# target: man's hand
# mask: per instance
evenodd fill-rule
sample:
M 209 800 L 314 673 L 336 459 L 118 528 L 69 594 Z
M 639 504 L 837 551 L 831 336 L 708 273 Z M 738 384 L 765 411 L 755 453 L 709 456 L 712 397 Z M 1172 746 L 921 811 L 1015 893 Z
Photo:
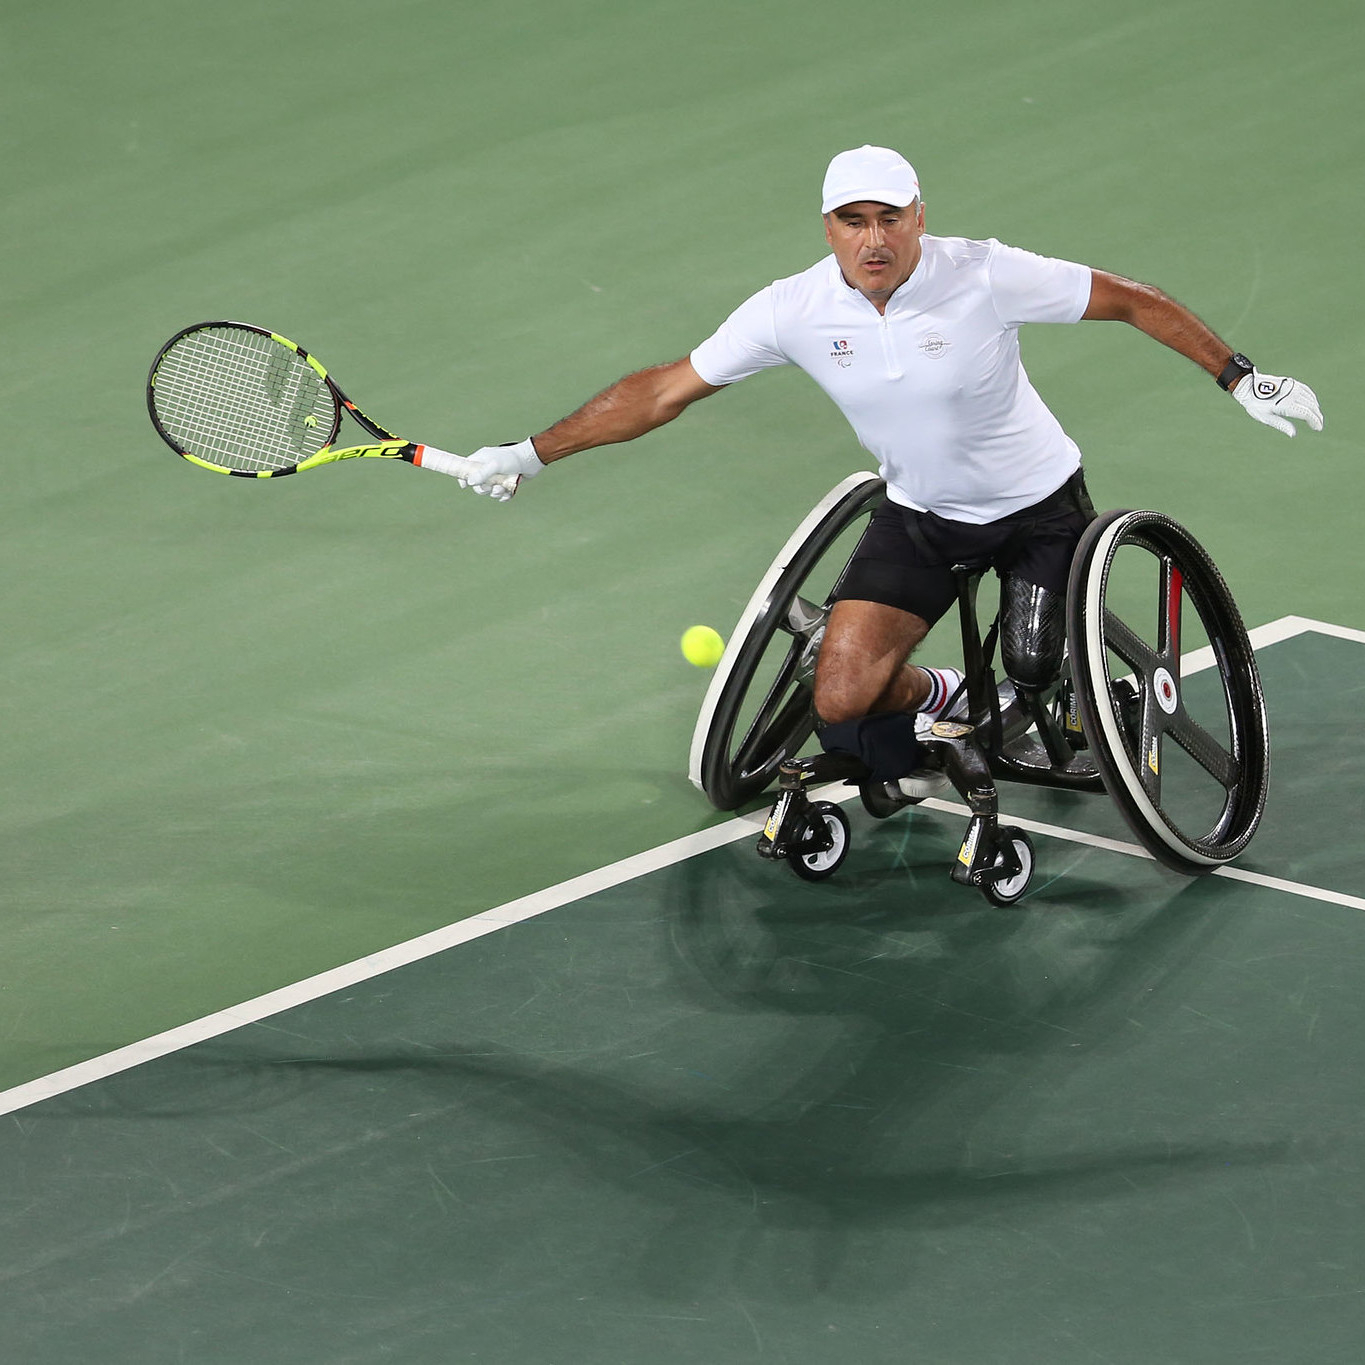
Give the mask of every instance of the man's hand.
M 538 457 L 531 439 L 528 438 L 520 443 L 481 448 L 466 459 L 464 472 L 459 477 L 460 484 L 481 495 L 490 496 L 499 501 L 507 501 L 515 492 L 519 479 L 533 476 L 546 468 Z
M 513 496 L 522 477 L 527 477 L 544 467 L 535 455 L 530 439 L 517 446 L 483 448 L 470 458 L 427 445 L 418 446 L 414 462 L 418 466 L 455 477 L 461 486 L 492 497 L 498 501 L 506 501 Z M 513 453 L 524 449 L 530 452 L 529 456 L 519 457 Z M 483 461 L 478 457 L 491 457 Z
M 1256 421 L 1273 427 L 1291 437 L 1296 436 L 1296 429 L 1288 419 L 1304 420 L 1312 430 L 1323 430 L 1323 418 L 1316 395 L 1307 385 L 1288 377 L 1277 377 L 1254 371 L 1241 379 L 1232 390 L 1233 395 Z

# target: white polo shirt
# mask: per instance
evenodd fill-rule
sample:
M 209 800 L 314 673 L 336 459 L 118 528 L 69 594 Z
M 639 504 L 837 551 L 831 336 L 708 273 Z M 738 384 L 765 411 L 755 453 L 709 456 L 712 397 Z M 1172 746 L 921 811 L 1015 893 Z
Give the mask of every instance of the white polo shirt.
M 1079 322 L 1090 299 L 1091 271 L 1083 265 L 1041 256 L 991 241 L 925 236 L 921 262 L 888 302 L 884 315 L 845 281 L 833 255 L 795 276 L 774 282 L 741 305 L 689 358 L 699 377 L 711 385 L 725 386 L 769 367 L 793 363 L 807 372 L 839 406 L 865 448 L 877 459 L 892 501 L 961 521 L 982 524 L 1029 506 L 1058 488 L 1080 466 L 1080 452 L 1032 387 L 1021 363 L 1017 328 L 1025 322 Z

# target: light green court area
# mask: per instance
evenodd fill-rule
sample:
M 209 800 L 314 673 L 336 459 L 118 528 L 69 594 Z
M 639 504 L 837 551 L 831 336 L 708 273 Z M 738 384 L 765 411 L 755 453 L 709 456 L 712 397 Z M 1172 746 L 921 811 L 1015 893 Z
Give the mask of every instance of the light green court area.
M 142 405 L 156 347 L 202 318 L 266 324 L 315 352 L 359 403 L 405 436 L 464 451 L 538 430 L 620 374 L 676 357 L 767 281 L 803 269 L 825 251 L 817 211 L 826 161 L 848 145 L 889 143 L 914 160 L 924 185 L 930 231 L 998 238 L 1159 283 L 1267 369 L 1311 382 L 1324 404 L 1324 434 L 1292 441 L 1256 425 L 1188 363 L 1118 325 L 1032 329 L 1023 342 L 1033 379 L 1084 451 L 1099 506 L 1160 506 L 1208 546 L 1252 626 L 1292 613 L 1364 628 L 1356 550 L 1363 404 L 1358 234 L 1365 29 L 1346 0 L 1235 9 L 1211 1 L 1146 5 L 806 1 L 0 5 L 0 388 L 9 420 L 6 495 L 0 504 L 5 800 L 0 808 L 0 1089 L 23 1082 L 707 826 L 720 818 L 685 781 L 687 744 L 706 678 L 679 657 L 681 630 L 699 621 L 727 630 L 774 552 L 812 503 L 866 458 L 814 384 L 796 372 L 762 375 L 632 446 L 576 457 L 502 507 L 447 480 L 368 461 L 259 485 L 194 470 L 160 444 Z M 1021 1127 L 1008 1103 L 985 1146 L 965 1155 L 952 1109 L 1009 1092 L 1014 1033 L 986 1038 L 985 1093 L 947 1089 L 943 1123 L 921 1144 L 910 1095 L 980 1063 L 981 1002 L 920 973 L 918 946 L 881 966 L 897 1004 L 869 1025 L 849 995 L 738 1035 L 724 1083 L 741 1089 L 764 1076 L 734 1156 L 724 1127 L 738 1119 L 687 1088 L 642 1097 L 623 1049 L 601 1089 L 538 1061 L 545 1101 L 578 1137 L 542 1170 L 547 1199 L 583 1200 L 567 1229 L 535 1233 L 543 1259 L 593 1277 L 633 1265 L 641 1297 L 613 1309 L 585 1339 L 636 1360 L 611 1313 L 659 1317 L 661 1361 L 697 1348 L 795 1360 L 878 1358 L 835 1331 L 901 1332 L 909 1312 L 930 1359 L 990 1360 L 987 1335 L 1009 1322 L 1052 1361 L 1085 1360 L 1086 1333 L 1135 1284 L 1117 1271 L 1080 1309 L 1047 1298 L 1049 1266 L 1096 1266 L 1096 1248 L 1140 1234 L 1148 1250 L 1132 1295 L 1135 1347 L 1110 1357 L 1204 1361 L 1220 1339 L 1247 1359 L 1304 1356 L 1265 1324 L 1320 1330 L 1317 1361 L 1350 1304 L 1340 1210 L 1358 1206 L 1350 1156 L 1294 1147 L 1294 1162 L 1263 1178 L 1265 1153 L 1291 1138 L 1273 1119 L 1311 1097 L 1351 1110 L 1344 1072 L 1277 1052 L 1274 1074 L 1240 1069 L 1277 1045 L 1247 998 L 1279 988 L 1231 966 L 1199 937 L 1251 935 L 1237 950 L 1304 963 L 1301 984 L 1282 983 L 1311 1037 L 1315 990 L 1335 1008 L 1355 1058 L 1356 918 L 1263 903 L 1263 893 L 1175 886 L 1083 855 L 1087 904 L 1113 906 L 1114 942 L 1054 997 L 1042 982 L 1055 947 L 1084 956 L 1090 920 L 1030 920 L 1026 1038 L 1043 1039 L 1028 1114 L 1043 1114 L 1033 1145 L 1009 1145 Z M 1277 770 L 1273 811 L 1247 864 L 1360 894 L 1351 858 L 1359 808 L 1353 653 L 1318 641 L 1288 663 L 1273 717 L 1276 741 L 1312 765 Z M 212 1109 L 235 1116 L 279 1084 L 289 1124 L 319 1075 L 366 1086 L 366 1060 L 446 1047 L 437 1015 L 410 1045 L 318 1037 L 318 1061 L 263 1069 L 252 1040 L 205 1067 L 246 1077 Z M 1163 1018 L 1196 1029 L 1170 1075 L 1112 1015 L 1111 969 L 1135 992 L 1129 935 L 1159 944 L 1159 975 L 1192 989 Z M 525 1304 L 524 1267 L 500 1275 L 495 1249 L 530 1237 L 522 1215 L 482 1206 L 479 1266 L 404 1256 L 417 1299 L 468 1281 L 478 1299 Z M 644 1197 L 637 1241 L 606 1228 L 583 1245 L 599 1195 L 558 1185 L 563 1166 L 592 1166 L 595 1146 L 665 1164 Z M 1084 1174 L 1113 1105 L 1157 1085 L 1150 1118 L 1114 1139 L 1133 1158 L 1113 1177 L 1153 1194 L 1077 1217 L 1068 1170 Z M 112 1197 L 148 1126 L 196 1121 L 194 1091 L 154 1112 L 135 1078 L 98 1137 L 75 1125 Z M 987 992 L 1012 981 L 1004 920 L 955 917 L 933 950 Z M 908 1244 L 878 1221 L 927 1171 L 968 1170 L 955 1210 L 983 1209 L 991 1230 L 931 1211 Z M 675 1222 L 733 1247 L 716 1282 L 738 1306 L 713 1337 L 668 1336 L 706 1293 L 704 1256 L 671 1239 Z M 1195 1221 L 1203 1230 L 1168 1266 L 1160 1252 L 1185 1209 L 1152 1153 L 1184 1153 L 1199 1172 L 1231 1152 Z M 643 946 L 603 956 L 587 988 L 541 977 L 551 998 L 648 997 Z M 471 1094 L 497 1092 L 496 1059 L 392 1095 L 414 1111 L 460 1112 Z M 889 1104 L 890 1146 L 875 1132 L 796 1126 L 772 1152 L 765 1141 L 803 1105 Z M 525 1052 L 593 1057 L 593 1028 L 631 1028 L 577 1007 L 546 1014 Z M 1300 1279 L 1213 1272 L 1175 1320 L 1161 1317 L 1191 1266 L 1301 1255 Z M 496 946 L 479 949 L 459 985 L 537 1017 L 527 977 L 500 994 Z M 383 1210 L 467 1195 L 440 1161 L 431 1185 L 370 1188 Z M 1265 1221 L 1283 1181 L 1341 1172 L 1296 1203 L 1294 1234 Z M 814 922 L 860 910 L 864 872 L 796 913 Z M 573 955 L 578 920 L 526 930 L 547 964 Z M 386 1359 L 381 1317 L 319 1360 Z M 14 1358 L 75 1360 L 72 1314 Z M 1046 1226 L 1009 1223 L 1019 1190 L 1058 1191 Z M 735 870 L 739 923 L 786 913 Z M 1116 1063 L 1077 1074 L 1050 1020 Z M 813 1284 L 851 1303 L 896 1303 L 896 1313 L 825 1315 Z M 470 1160 L 520 1154 L 514 1114 Z M 342 1117 L 343 1137 L 307 1131 L 309 1151 L 360 1143 L 367 1128 Z M 150 1358 L 136 1318 L 103 1358 Z M 704 891 L 699 911 L 726 933 L 728 892 Z M 315 1168 L 318 1195 L 358 1174 L 347 1162 Z M 81 1245 L 113 1247 L 96 1218 L 68 1226 Z M 740 851 L 713 856 L 706 886 L 727 886 Z M 829 1191 L 803 1194 L 782 1171 L 839 1178 Z M 140 1270 L 150 1285 L 166 1241 L 150 1230 Z M 678 1181 L 719 1204 L 678 1213 Z M 926 1292 L 900 1296 L 907 1248 Z M 704 1156 L 668 1171 L 702 1126 Z M 685 1074 L 689 1049 L 674 1037 L 666 1066 Z M 226 1186 L 202 1171 L 190 1203 Z M 874 832 L 885 859 L 905 826 Z M 869 1171 L 893 1180 L 893 1195 L 859 1183 Z

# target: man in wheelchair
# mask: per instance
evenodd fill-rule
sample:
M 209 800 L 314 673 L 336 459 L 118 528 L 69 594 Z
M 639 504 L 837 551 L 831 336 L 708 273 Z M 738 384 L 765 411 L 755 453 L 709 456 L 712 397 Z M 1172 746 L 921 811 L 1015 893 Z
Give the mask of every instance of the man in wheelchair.
M 865 146 L 835 155 L 824 178 L 821 209 L 831 254 L 799 274 L 774 282 L 748 299 L 687 357 L 628 375 L 540 434 L 517 443 L 475 451 L 465 485 L 502 500 L 509 495 L 497 476 L 530 476 L 576 451 L 635 438 L 677 417 L 692 403 L 765 368 L 795 363 L 830 394 L 878 465 L 886 490 L 827 613 L 814 680 L 814 703 L 825 746 L 858 754 L 877 776 L 894 775 L 914 758 L 916 728 L 962 707 L 960 673 L 911 664 L 913 650 L 959 595 L 955 565 L 989 566 L 1002 574 L 1001 656 L 1004 670 L 1022 692 L 1038 692 L 1055 684 L 1065 644 L 1064 600 L 1073 553 L 1094 512 L 1085 489 L 1080 452 L 1031 384 L 1020 360 L 1019 327 L 1028 322 L 1124 321 L 1198 364 L 1255 419 L 1293 436 L 1295 419 L 1321 430 L 1321 411 L 1311 388 L 1291 378 L 1263 373 L 1163 290 L 1109 273 L 999 243 L 929 235 L 916 171 L 899 153 Z

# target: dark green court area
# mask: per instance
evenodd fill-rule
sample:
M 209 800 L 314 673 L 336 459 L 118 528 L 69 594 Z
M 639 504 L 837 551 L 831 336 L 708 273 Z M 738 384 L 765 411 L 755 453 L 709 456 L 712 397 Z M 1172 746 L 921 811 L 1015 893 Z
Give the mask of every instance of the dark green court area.
M 855 851 L 834 881 L 814 887 L 754 858 L 747 839 L 7 1118 L 0 1146 L 6 1168 L 0 1353 L 22 1362 L 622 1362 L 1086 1362 L 1357 1361 L 1364 1322 L 1361 911 L 1216 877 L 1189 882 L 1137 858 L 1044 838 L 1035 888 L 1017 911 L 998 911 L 946 879 L 962 824 L 953 816 L 914 810 L 875 824 L 854 807 Z M 1268 871 L 1296 848 L 1300 876 L 1339 839 L 1303 797 L 1314 790 L 1361 809 L 1360 737 L 1343 732 L 1353 688 L 1322 698 L 1322 665 L 1342 665 L 1360 646 L 1313 634 L 1262 651 L 1278 743 L 1276 800 L 1254 865 Z M 1322 883 L 1359 893 L 1361 880 L 1325 856 Z M 1019 813 L 1058 818 L 1013 788 L 1006 804 Z M 1109 814 L 1103 798 L 1078 798 L 1074 813 Z

